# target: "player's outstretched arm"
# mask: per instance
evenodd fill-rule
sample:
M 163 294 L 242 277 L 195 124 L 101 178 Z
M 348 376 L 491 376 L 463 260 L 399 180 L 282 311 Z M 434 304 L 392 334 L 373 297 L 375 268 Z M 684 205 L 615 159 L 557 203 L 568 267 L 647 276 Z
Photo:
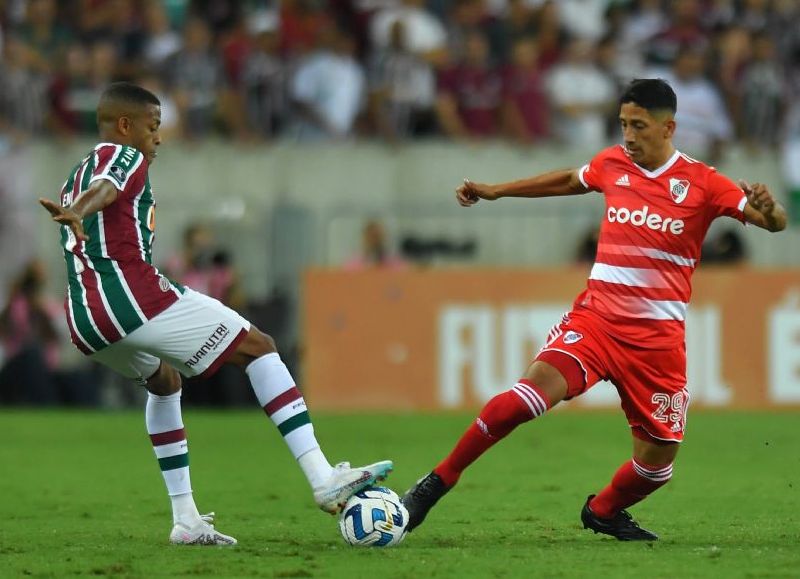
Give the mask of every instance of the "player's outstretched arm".
M 78 240 L 88 240 L 88 236 L 85 234 L 82 223 L 83 219 L 105 208 L 116 200 L 119 190 L 108 180 L 102 179 L 93 182 L 89 188 L 81 193 L 69 206 L 64 207 L 48 199 L 40 198 L 39 202 L 51 215 L 53 220 L 70 228 Z
M 577 169 L 566 169 L 547 173 L 516 181 L 497 184 L 486 184 L 476 183 L 467 179 L 455 190 L 458 203 L 464 207 L 470 207 L 482 199 L 491 201 L 504 197 L 533 198 L 553 196 L 574 195 L 586 193 L 588 189 L 580 182 Z
M 747 222 L 772 232 L 777 232 L 785 229 L 787 222 L 787 217 L 785 209 L 770 193 L 766 185 L 759 183 L 755 183 L 751 185 L 744 181 L 740 181 L 739 184 L 748 199 L 744 209 L 744 216 Z

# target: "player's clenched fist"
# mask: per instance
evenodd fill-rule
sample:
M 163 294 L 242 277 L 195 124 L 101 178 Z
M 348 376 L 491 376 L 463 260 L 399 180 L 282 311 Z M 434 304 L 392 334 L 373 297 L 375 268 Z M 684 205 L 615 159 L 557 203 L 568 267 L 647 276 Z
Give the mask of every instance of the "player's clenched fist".
M 460 205 L 464 207 L 469 207 L 477 203 L 480 199 L 493 200 L 497 200 L 497 194 L 492 186 L 484 184 L 475 183 L 465 178 L 463 184 L 456 188 L 457 199 Z
M 757 183 L 751 185 L 744 181 L 740 181 L 740 185 L 746 196 L 749 204 L 764 215 L 770 215 L 775 206 L 775 200 L 765 184 Z

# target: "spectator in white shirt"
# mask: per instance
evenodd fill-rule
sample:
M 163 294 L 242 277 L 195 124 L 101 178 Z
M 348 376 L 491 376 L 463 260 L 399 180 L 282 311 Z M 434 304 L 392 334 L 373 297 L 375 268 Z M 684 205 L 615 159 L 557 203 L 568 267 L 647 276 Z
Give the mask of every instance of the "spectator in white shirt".
M 593 42 L 598 42 L 605 34 L 607 27 L 605 13 L 611 3 L 611 0 L 559 0 L 556 4 L 558 8 L 560 21 L 565 30 L 574 37 Z
M 712 164 L 718 161 L 725 143 L 733 137 L 733 127 L 729 113 L 717 88 L 706 75 L 706 58 L 704 49 L 688 47 L 681 50 L 671 70 L 656 70 L 648 76 L 660 76 L 671 85 L 678 99 L 678 106 L 675 119 L 677 126 L 673 140 L 675 146 L 688 154 L 709 160 Z
M 163 68 L 168 59 L 177 53 L 182 47 L 182 39 L 179 33 L 171 28 L 166 10 L 162 2 L 158 0 L 148 0 L 144 6 L 143 18 L 146 34 L 143 50 L 144 59 L 147 66 L 159 73 L 163 72 Z
M 389 48 L 392 42 L 392 27 L 398 21 L 402 23 L 406 39 L 406 47 L 411 53 L 425 55 L 442 49 L 445 45 L 447 39 L 444 27 L 435 16 L 426 9 L 424 0 L 402 0 L 402 4 L 395 7 L 384 8 L 373 15 L 370 27 L 370 34 L 373 47 L 380 50 Z
M 436 79 L 431 65 L 419 56 L 410 52 L 407 47 L 405 30 L 402 20 L 397 20 L 392 27 L 392 42 L 387 49 L 375 52 L 371 57 L 368 71 L 370 108 L 373 122 L 381 135 L 391 141 L 411 136 L 426 136 L 432 134 L 436 128 L 434 109 L 436 97 Z
M 301 61 L 290 83 L 290 97 L 297 114 L 294 130 L 295 136 L 301 140 L 316 140 L 330 138 L 343 138 L 352 135 L 356 119 L 364 104 L 366 84 L 365 73 L 354 56 L 355 46 L 353 39 L 330 27 L 318 38 L 318 49 Z
M 616 89 L 613 79 L 597 65 L 592 55 L 594 49 L 591 43 L 581 40 L 573 40 L 567 49 L 564 60 L 551 68 L 547 82 L 552 108 L 555 113 L 554 132 L 559 139 L 568 144 L 593 149 L 602 147 L 606 142 L 606 118 L 615 104 Z

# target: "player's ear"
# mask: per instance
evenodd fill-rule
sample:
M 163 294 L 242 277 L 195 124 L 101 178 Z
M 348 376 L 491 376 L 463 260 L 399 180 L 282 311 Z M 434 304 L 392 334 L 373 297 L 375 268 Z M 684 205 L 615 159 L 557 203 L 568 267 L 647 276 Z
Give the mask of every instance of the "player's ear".
M 673 137 L 676 127 L 676 123 L 673 117 L 670 117 L 665 120 L 663 124 L 664 132 L 664 137 L 668 139 Z
M 132 124 L 131 118 L 127 116 L 120 116 L 117 121 L 117 128 L 119 132 L 123 135 L 127 136 L 131 130 Z

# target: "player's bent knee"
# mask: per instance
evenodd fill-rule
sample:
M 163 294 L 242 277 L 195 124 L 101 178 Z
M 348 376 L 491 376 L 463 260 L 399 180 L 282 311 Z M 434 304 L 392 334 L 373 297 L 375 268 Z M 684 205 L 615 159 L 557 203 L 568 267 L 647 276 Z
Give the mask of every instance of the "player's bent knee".
M 148 391 L 159 396 L 168 396 L 178 392 L 181 388 L 182 381 L 180 373 L 174 368 L 166 364 L 162 363 L 157 371 L 152 377 L 147 380 L 145 386 Z
M 568 384 L 567 380 L 560 370 L 549 363 L 537 359 L 531 365 L 525 374 L 525 378 L 534 384 L 546 395 L 551 407 L 555 405 L 566 397 L 568 392 Z
M 634 460 L 642 464 L 658 466 L 670 465 L 675 461 L 680 445 L 677 441 L 667 441 L 656 439 L 648 434 L 640 427 L 632 427 L 633 443 L 633 452 Z
M 570 355 L 557 350 L 544 350 L 538 355 L 534 364 L 541 361 L 543 369 L 548 368 L 557 372 L 563 379 L 566 386 L 566 392 L 562 398 L 569 399 L 579 395 L 586 391 L 587 385 L 587 375 L 585 369 L 577 359 Z
M 228 362 L 244 368 L 253 361 L 265 355 L 277 352 L 277 345 L 272 337 L 262 332 L 252 325 L 245 339 L 239 345 L 233 355 Z
M 277 352 L 277 345 L 273 338 L 267 334 L 254 327 L 252 327 L 247 337 L 243 343 L 249 353 L 256 358 L 272 353 Z

